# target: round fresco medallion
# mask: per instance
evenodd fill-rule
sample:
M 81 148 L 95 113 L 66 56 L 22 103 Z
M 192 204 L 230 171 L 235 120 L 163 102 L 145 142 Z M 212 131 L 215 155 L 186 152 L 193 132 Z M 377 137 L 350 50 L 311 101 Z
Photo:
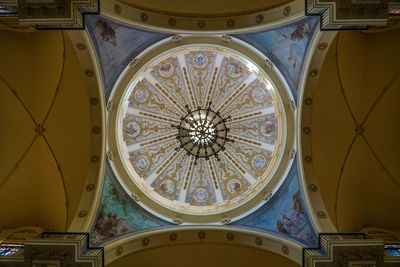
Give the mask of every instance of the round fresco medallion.
M 263 103 L 266 99 L 267 96 L 265 90 L 262 88 L 255 88 L 252 93 L 252 96 L 253 100 L 257 103 Z
M 197 68 L 201 68 L 205 67 L 208 63 L 208 59 L 205 55 L 201 54 L 198 54 L 193 57 L 193 63 Z
M 239 192 L 241 188 L 241 184 L 239 180 L 235 179 L 230 179 L 232 180 L 229 180 L 226 186 L 227 187 L 227 191 L 232 194 L 238 193 Z
M 140 103 L 142 103 L 146 102 L 149 96 L 149 93 L 147 89 L 143 88 L 138 88 L 135 93 L 134 96 L 136 101 Z
M 275 125 L 274 124 L 274 123 L 267 121 L 265 122 L 261 125 L 261 131 L 262 135 L 266 136 L 267 137 L 271 136 L 276 129 Z
M 126 127 L 126 131 L 127 135 L 133 138 L 137 137 L 139 135 L 140 131 L 140 127 L 138 123 L 134 121 L 130 122 L 129 122 Z
M 136 162 L 136 166 L 141 170 L 145 170 L 149 167 L 150 163 L 149 158 L 148 160 L 147 156 L 141 155 L 137 157 Z
M 174 66 L 170 63 L 164 63 L 166 64 L 161 64 L 159 68 L 159 72 L 161 76 L 165 78 L 169 78 L 174 72 Z
M 252 165 L 254 169 L 260 169 L 264 167 L 266 162 L 266 160 L 264 156 L 262 155 L 257 155 L 253 157 L 252 161 Z
M 233 78 L 237 78 L 237 77 L 241 76 L 241 75 L 243 71 L 242 66 L 238 63 L 232 63 L 228 65 L 227 70 L 228 75 Z
M 198 188 L 194 191 L 193 196 L 194 200 L 196 200 L 196 201 L 201 203 L 206 201 L 208 198 L 208 193 L 206 189 L 202 188 Z
M 168 194 L 172 194 L 173 193 L 175 189 L 175 185 L 174 182 L 169 179 L 167 179 L 163 181 L 160 186 L 161 191 Z

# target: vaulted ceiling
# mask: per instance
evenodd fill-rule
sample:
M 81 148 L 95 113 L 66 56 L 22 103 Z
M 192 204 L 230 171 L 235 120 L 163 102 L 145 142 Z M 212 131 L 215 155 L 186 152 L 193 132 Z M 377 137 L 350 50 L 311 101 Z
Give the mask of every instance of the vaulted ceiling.
M 0 29 L 0 50 L 2 54 L 0 69 L 0 102 L 2 106 L 0 140 L 0 215 L 0 230 L 31 225 L 54 231 L 78 230 L 91 231 L 92 244 L 107 244 L 117 237 L 136 231 L 182 223 L 178 218 L 156 218 L 138 204 L 138 197 L 123 189 L 112 166 L 103 162 L 106 155 L 102 136 L 105 128 L 102 118 L 107 111 L 105 97 L 109 97 L 115 82 L 126 66 L 147 47 L 166 37 L 178 42 L 168 35 L 140 30 L 134 27 L 165 29 L 174 33 L 177 29 L 200 31 L 221 29 L 242 30 L 276 26 L 284 16 L 290 16 L 292 1 L 280 0 L 268 1 L 255 0 L 245 4 L 240 1 L 208 1 L 189 5 L 180 0 L 170 2 L 148 1 L 104 1 L 108 18 L 93 15 L 86 20 L 88 29 L 86 39 L 74 39 L 73 34 L 60 31 L 37 31 L 30 29 Z M 309 18 L 290 24 L 296 18 L 296 14 L 286 20 L 287 26 L 267 31 L 234 36 L 259 47 L 272 61 L 261 61 L 283 73 L 302 111 L 300 124 L 296 126 L 301 135 L 299 156 L 304 166 L 304 177 L 300 177 L 301 165 L 295 162 L 282 180 L 280 189 L 264 195 L 262 208 L 233 224 L 270 232 L 293 239 L 308 245 L 317 241 L 307 213 L 316 214 L 322 222 L 330 220 L 335 229 L 341 232 L 359 231 L 367 226 L 400 231 L 400 215 L 397 211 L 400 204 L 400 171 L 397 135 L 400 129 L 400 62 L 397 55 L 400 44 L 400 31 L 344 32 L 338 33 L 329 44 L 316 44 L 315 54 L 324 53 L 319 59 L 319 67 L 306 69 L 311 40 L 319 40 L 314 34 L 316 19 Z M 164 258 L 189 264 L 196 255 L 205 254 L 209 255 L 200 265 L 215 264 L 241 266 L 251 261 L 268 262 L 273 266 L 291 266 L 297 264 L 274 253 L 232 245 L 192 244 L 188 246 L 161 247 L 125 255 L 114 262 L 110 266 L 128 266 L 134 261 L 152 266 L 162 264 Z M 291 97 L 285 97 L 285 106 L 296 114 L 296 104 Z M 273 23 L 269 24 L 266 13 L 274 9 Z M 296 150 L 289 150 L 284 156 L 293 160 Z M 75 220 L 86 220 L 85 228 L 78 227 Z M 308 194 L 311 199 L 304 207 L 303 196 Z M 302 97 L 303 78 L 308 80 Z M 109 18 L 115 17 L 126 24 L 116 23 Z M 109 162 L 113 161 L 113 154 L 107 153 Z M 315 85 L 311 88 L 308 83 L 312 78 Z M 316 201 L 321 209 L 314 209 Z M 101 172 L 108 167 L 106 176 Z M 303 181 L 308 186 L 300 188 Z M 99 83 L 103 77 L 104 87 Z M 189 17 L 188 24 L 183 23 Z
M 34 225 L 55 231 L 66 231 L 76 214 L 85 186 L 87 172 L 90 168 L 91 144 L 93 142 L 91 105 L 83 71 L 71 41 L 67 34 L 61 31 L 35 31 L 28 33 L 14 30 L 0 30 L 0 39 L 5 41 L 0 42 L 0 48 L 2 52 L 0 68 L 0 101 L 3 111 L 0 116 L 0 123 L 4 126 L 0 132 L 0 162 L 0 212 L 1 216 L 0 229 L 5 229 L 23 226 Z
M 400 31 L 388 31 L 373 34 L 360 32 L 340 32 L 333 41 L 326 55 L 319 73 L 308 79 L 318 79 L 313 91 L 306 87 L 302 127 L 305 156 L 306 180 L 312 177 L 319 187 L 319 191 L 329 217 L 338 231 L 343 232 L 359 231 L 364 227 L 377 227 L 395 230 L 400 230 L 400 215 L 397 211 L 400 204 L 400 169 L 398 153 L 400 146 L 397 140 L 400 127 L 399 119 L 400 109 L 400 63 L 396 55 L 400 44 Z M 315 192 L 317 187 L 309 187 Z

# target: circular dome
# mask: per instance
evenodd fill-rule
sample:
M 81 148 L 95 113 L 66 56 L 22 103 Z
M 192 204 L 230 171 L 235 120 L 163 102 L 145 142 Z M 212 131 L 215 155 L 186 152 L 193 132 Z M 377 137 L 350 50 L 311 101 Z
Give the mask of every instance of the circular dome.
M 281 161 L 286 141 L 287 122 L 282 102 L 276 87 L 267 74 L 248 57 L 228 47 L 213 43 L 191 43 L 173 47 L 164 44 L 165 48 L 144 62 L 141 58 L 135 72 L 126 72 L 120 85 L 119 104 L 115 114 L 114 131 L 121 171 L 133 187 L 128 186 L 136 195 L 139 190 L 142 200 L 151 206 L 161 206 L 176 216 L 187 214 L 195 216 L 218 214 L 233 210 L 247 202 L 271 183 Z

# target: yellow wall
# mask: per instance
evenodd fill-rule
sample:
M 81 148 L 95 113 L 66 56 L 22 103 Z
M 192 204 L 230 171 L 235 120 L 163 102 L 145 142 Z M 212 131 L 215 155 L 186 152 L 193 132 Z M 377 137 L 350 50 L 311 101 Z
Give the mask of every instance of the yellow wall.
M 64 231 L 71 222 L 77 210 L 90 162 L 91 128 L 91 115 L 89 98 L 83 74 L 74 48 L 65 32 L 57 31 L 38 31 L 31 33 L 22 33 L 0 30 L 0 49 L 2 53 L 0 63 L 0 102 L 2 109 L 0 120 L 2 127 L 0 134 L 0 229 L 13 228 L 28 225 L 37 225 L 45 229 Z M 42 137 L 34 130 L 40 125 L 45 129 Z

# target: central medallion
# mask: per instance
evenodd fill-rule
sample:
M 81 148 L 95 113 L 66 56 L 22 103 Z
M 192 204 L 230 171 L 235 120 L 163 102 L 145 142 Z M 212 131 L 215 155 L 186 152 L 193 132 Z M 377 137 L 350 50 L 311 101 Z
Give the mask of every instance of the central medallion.
M 171 125 L 179 130 L 177 138 L 180 142 L 180 146 L 175 149 L 178 150 L 184 148 L 188 155 L 194 156 L 196 160 L 194 164 L 196 165 L 199 158 L 204 158 L 208 161 L 210 156 L 215 156 L 219 162 L 218 152 L 221 150 L 225 150 L 225 143 L 228 141 L 233 142 L 235 141 L 226 137 L 229 130 L 224 123 L 231 117 L 222 118 L 219 112 L 216 112 L 211 109 L 211 103 L 210 101 L 208 108 L 201 108 L 199 107 L 195 110 L 191 110 L 188 105 L 186 105 L 187 113 L 184 117 L 181 117 L 181 122 L 179 126 Z

